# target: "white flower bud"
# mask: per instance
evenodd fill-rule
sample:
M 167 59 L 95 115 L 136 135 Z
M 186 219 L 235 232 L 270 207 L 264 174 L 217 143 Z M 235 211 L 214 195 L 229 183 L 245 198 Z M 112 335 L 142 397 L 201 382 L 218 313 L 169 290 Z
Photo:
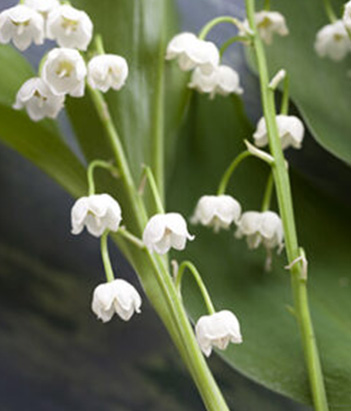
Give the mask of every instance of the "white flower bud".
M 98 194 L 79 198 L 74 205 L 71 211 L 72 234 L 76 235 L 81 233 L 85 226 L 90 234 L 96 237 L 100 237 L 106 230 L 116 232 L 120 225 L 122 218 L 120 204 L 108 194 Z
M 84 95 L 85 83 L 85 78 L 87 74 L 87 69 L 84 60 L 78 51 L 76 50 L 64 48 L 55 48 L 50 51 L 47 56 L 42 68 L 42 77 L 54 94 L 59 95 L 69 94 L 74 97 L 80 97 Z
M 214 227 L 215 232 L 217 232 L 221 229 L 228 229 L 233 222 L 237 223 L 239 221 L 241 213 L 241 207 L 238 201 L 237 201 L 232 197 L 228 195 L 206 195 L 201 197 L 195 209 L 194 215 L 191 220 L 194 225 L 199 223 L 205 226 Z
M 225 350 L 230 342 L 237 344 L 242 343 L 242 339 L 239 322 L 236 316 L 231 311 L 223 310 L 210 315 L 201 316 L 195 327 L 195 332 L 198 343 L 201 349 L 206 356 L 209 357 L 214 346 L 222 350 Z
M 317 54 L 321 57 L 328 57 L 335 61 L 340 61 L 350 52 L 351 48 L 351 42 L 346 29 L 342 21 L 339 20 L 331 24 L 326 25 L 319 30 L 316 37 L 315 45 L 315 50 Z
M 40 13 L 45 17 L 47 17 L 48 13 L 58 6 L 60 6 L 60 2 L 57 0 L 24 0 L 23 4 L 35 10 Z
M 177 59 L 180 68 L 184 71 L 188 71 L 193 69 L 198 66 L 204 74 L 211 74 L 218 65 L 220 60 L 219 52 L 214 43 L 202 40 L 201 40 L 192 33 L 185 32 L 177 35 L 172 39 L 168 45 L 166 55 L 167 60 Z
M 236 238 L 246 237 L 248 246 L 251 249 L 257 249 L 262 242 L 267 249 L 271 249 L 278 247 L 280 251 L 283 247 L 283 242 L 284 238 L 282 222 L 279 216 L 275 212 L 269 211 L 261 212 L 249 211 L 242 214 L 242 216 L 238 224 L 238 229 L 235 234 Z
M 275 33 L 281 36 L 285 36 L 289 34 L 289 31 L 284 17 L 281 13 L 273 11 L 262 11 L 255 13 L 255 21 L 258 32 L 262 40 L 268 45 L 272 43 L 273 36 Z M 243 29 L 239 30 L 239 35 L 244 36 L 248 35 L 250 32 L 249 28 L 249 24 L 246 19 L 243 23 Z
M 30 8 L 24 5 L 17 5 L 17 6 L 4 10 L 0 15 L 0 43 L 5 44 L 9 43 L 12 40 L 15 46 L 22 51 L 28 48 L 31 44 L 33 42 L 38 45 L 44 43 L 44 20 L 41 14 Z
M 134 312 L 139 313 L 141 312 L 140 308 L 142 303 L 141 297 L 135 288 L 125 280 L 119 279 L 114 280 L 114 281 L 101 284 L 95 288 L 92 303 L 92 309 L 99 319 L 100 319 L 104 322 L 109 322 L 115 313 L 122 319 L 126 321 L 130 320 Z
M 344 26 L 345 24 L 346 29 L 351 30 L 351 1 L 350 1 L 346 3 L 344 7 L 343 20 Z
M 155 252 L 159 254 L 166 254 L 172 247 L 177 250 L 182 250 L 185 248 L 187 240 L 193 240 L 195 237 L 189 234 L 185 219 L 178 213 L 168 213 L 166 214 L 156 214 L 149 220 L 143 234 L 143 241 L 146 246 L 151 252 Z
M 212 73 L 208 75 L 203 74 L 200 68 L 196 68 L 192 74 L 191 81 L 188 86 L 195 89 L 200 92 L 209 93 L 212 99 L 217 93 L 221 95 L 226 96 L 232 93 L 241 94 L 243 91 L 239 83 L 240 82 L 238 73 L 234 70 L 228 66 L 222 65 L 216 67 Z
M 53 9 L 48 16 L 47 21 L 47 36 L 49 39 L 56 40 L 59 46 L 69 48 L 76 48 L 85 51 L 87 48 L 92 38 L 93 32 L 93 24 L 87 13 L 76 9 L 69 5 L 62 5 Z
M 282 148 L 283 150 L 291 146 L 292 147 L 297 149 L 301 148 L 302 143 L 304 136 L 304 126 L 301 120 L 295 116 L 281 115 L 277 115 L 276 118 L 278 129 L 279 136 L 281 140 Z M 255 132 L 253 136 L 256 146 L 261 147 L 268 145 L 268 133 L 264 116 L 259 121 Z
M 99 55 L 92 58 L 88 64 L 88 82 L 91 87 L 105 92 L 112 88 L 115 90 L 121 89 L 124 85 L 128 76 L 128 65 L 126 60 L 121 56 L 109 54 Z
M 47 117 L 52 118 L 56 118 L 61 109 L 64 107 L 64 103 L 65 97 L 54 95 L 43 80 L 40 78 L 31 78 L 23 84 L 17 94 L 15 103 L 13 106 L 14 109 L 19 110 L 25 108 L 30 118 L 35 122 Z

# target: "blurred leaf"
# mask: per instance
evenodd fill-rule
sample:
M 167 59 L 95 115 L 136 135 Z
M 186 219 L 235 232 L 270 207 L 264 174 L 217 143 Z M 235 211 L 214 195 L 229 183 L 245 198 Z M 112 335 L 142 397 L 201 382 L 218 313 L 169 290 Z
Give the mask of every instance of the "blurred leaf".
M 218 309 L 228 308 L 234 311 L 241 320 L 244 343 L 239 346 L 232 346 L 222 355 L 228 363 L 256 381 L 276 391 L 306 403 L 310 403 L 309 391 L 298 328 L 295 320 L 286 307 L 292 304 L 289 275 L 283 267 L 286 263 L 285 256 L 274 256 L 274 270 L 266 274 L 263 269 L 265 256 L 263 250 L 248 251 L 245 241 L 233 239 L 233 232 L 222 232 L 216 236 L 211 230 L 199 227 L 192 227 L 191 232 L 197 235 L 197 239 L 187 247 L 186 254 L 182 258 L 189 258 L 195 262 L 202 273 Z M 326 379 L 328 394 L 333 409 L 351 407 L 351 358 L 349 351 L 351 340 L 350 300 L 351 273 L 350 238 L 349 234 L 350 216 L 346 209 L 324 196 L 293 174 L 293 192 L 301 244 L 305 247 L 310 265 L 310 276 L 309 283 L 312 311 Z M 213 102 L 201 97 L 196 97 L 190 118 L 177 154 L 180 163 L 169 185 L 169 201 L 172 210 L 179 210 L 189 217 L 201 195 L 215 193 L 221 175 L 234 156 L 244 149 L 243 140 L 251 135 L 252 128 L 238 116 L 238 102 L 218 98 Z M 245 210 L 260 209 L 268 168 L 256 159 L 249 159 L 234 175 L 229 192 L 239 199 Z M 184 284 L 186 302 L 193 318 L 197 318 L 205 309 L 198 292 L 190 280 Z
M 19 112 L 12 109 L 16 94 L 23 83 L 34 75 L 29 63 L 17 52 L 9 46 L 0 46 L 1 75 L 0 80 L 0 140 L 17 151 L 44 171 L 71 193 L 76 196 L 83 194 L 86 186 L 84 168 L 61 138 L 56 124 L 52 121 L 47 120 L 34 123 L 24 111 Z
M 350 67 L 351 56 L 349 55 L 341 62 L 334 62 L 327 58 L 322 59 L 314 52 L 314 45 L 316 34 L 320 28 L 328 23 L 322 2 L 318 0 L 305 1 L 301 0 L 296 1 L 273 2 L 272 9 L 279 11 L 286 17 L 290 32 L 289 36 L 283 38 L 276 35 L 272 46 L 267 47 L 268 59 L 271 74 L 282 68 L 286 68 L 290 76 L 290 84 L 291 96 L 306 121 L 309 128 L 318 142 L 325 148 L 339 158 L 350 164 L 351 160 L 351 141 L 350 137 L 351 123 L 351 118 L 349 114 L 349 102 L 351 98 L 351 81 L 348 75 Z M 334 0 L 333 5 L 336 12 L 340 15 L 344 0 Z

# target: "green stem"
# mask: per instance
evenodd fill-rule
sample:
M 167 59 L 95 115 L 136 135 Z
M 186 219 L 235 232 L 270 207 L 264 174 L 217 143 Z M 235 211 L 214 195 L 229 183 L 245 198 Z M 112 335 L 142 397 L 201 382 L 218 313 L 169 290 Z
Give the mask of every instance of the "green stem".
M 274 179 L 280 213 L 282 219 L 285 236 L 285 242 L 288 260 L 290 263 L 300 256 L 295 224 L 291 192 L 289 176 L 287 170 L 279 136 L 276 120 L 276 113 L 274 101 L 274 92 L 268 88 L 269 81 L 268 70 L 264 48 L 255 26 L 255 9 L 254 0 L 245 0 L 248 18 L 251 29 L 254 31 L 254 45 L 256 53 L 257 62 L 260 79 L 263 109 L 268 131 L 270 151 L 275 161 L 273 168 Z M 294 264 L 291 269 L 291 277 L 295 308 L 297 318 L 299 324 L 309 377 L 312 396 L 316 411 L 327 411 L 328 407 L 321 366 L 310 313 L 307 294 L 307 282 L 302 279 L 302 264 Z
M 223 23 L 230 23 L 236 25 L 237 21 L 238 20 L 230 16 L 223 16 L 214 19 L 209 22 L 203 27 L 198 35 L 199 39 L 204 40 L 207 36 L 210 31 L 217 25 Z
M 281 103 L 280 114 L 285 115 L 287 115 L 289 110 L 289 83 L 290 83 L 288 74 L 286 74 L 284 79 L 283 88 L 283 92 L 282 99 Z
M 223 43 L 220 49 L 220 56 L 222 56 L 229 46 L 237 42 L 246 42 L 250 41 L 250 39 L 249 37 L 237 35 L 228 39 L 227 41 Z
M 111 262 L 110 259 L 108 249 L 108 243 L 107 245 L 109 232 L 105 230 L 105 232 L 101 237 L 101 254 L 105 271 L 107 281 L 110 282 L 114 281 L 114 275 Z
M 270 9 L 270 0 L 265 0 L 264 5 L 264 9 L 265 11 L 269 11 Z
M 232 175 L 236 168 L 240 165 L 243 160 L 252 155 L 248 150 L 247 150 L 241 153 L 234 159 L 225 172 L 221 180 L 217 191 L 217 195 L 221 195 L 226 193 L 227 186 Z
M 120 227 L 117 232 L 117 235 L 119 235 L 138 248 L 142 250 L 146 249 L 145 245 L 142 240 L 135 236 L 123 227 Z
M 121 178 L 124 184 L 132 208 L 139 225 L 140 231 L 144 228 L 147 222 L 147 216 L 144 205 L 138 194 L 129 168 L 126 156 L 124 152 L 123 147 L 116 129 L 112 121 L 108 106 L 104 99 L 104 98 L 100 91 L 96 90 L 89 86 L 88 87 L 89 91 L 97 112 L 106 132 L 106 134 L 109 139 L 111 146 Z
M 93 175 L 95 168 L 100 167 L 111 171 L 111 173 L 118 173 L 118 171 L 112 164 L 102 160 L 93 160 L 89 165 L 87 171 L 87 175 L 89 191 L 89 196 L 95 194 L 95 183 Z
M 331 4 L 330 0 L 323 0 L 325 11 L 330 22 L 333 23 L 337 21 L 338 19 Z
M 150 188 L 155 202 L 156 208 L 158 213 L 164 214 L 165 212 L 160 194 L 158 188 L 157 184 L 152 171 L 150 167 L 144 165 L 144 169 L 142 178 L 145 176 L 149 182 Z
M 270 209 L 271 200 L 273 191 L 274 185 L 273 173 L 271 172 L 269 176 L 267 181 L 264 195 L 262 204 L 261 211 L 264 212 Z
M 175 282 L 175 286 L 180 296 L 181 296 L 181 288 L 182 278 L 186 268 L 190 271 L 194 278 L 199 288 L 207 308 L 209 314 L 214 314 L 216 311 L 214 307 L 211 299 L 207 289 L 202 279 L 200 274 L 196 268 L 194 264 L 189 261 L 185 261 L 180 264 L 178 271 Z
M 97 53 L 102 55 L 106 53 L 105 52 L 103 42 L 102 36 L 99 34 L 98 33 L 95 37 L 94 42 Z

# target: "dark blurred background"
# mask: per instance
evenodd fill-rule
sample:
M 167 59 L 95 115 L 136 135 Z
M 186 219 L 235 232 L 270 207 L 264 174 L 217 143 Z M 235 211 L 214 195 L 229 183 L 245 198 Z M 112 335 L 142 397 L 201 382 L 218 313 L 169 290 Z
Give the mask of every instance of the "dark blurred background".
M 141 315 L 126 323 L 116 320 L 106 325 L 97 321 L 90 308 L 92 289 L 104 279 L 99 253 L 99 242 L 84 233 L 78 238 L 70 235 L 70 211 L 73 201 L 63 190 L 29 163 L 5 146 L 0 145 L 0 187 L 1 191 L 0 212 L 0 410 L 73 411 L 91 411 L 204 410 L 203 406 L 193 385 L 161 323 L 144 298 Z M 232 410 L 245 411 L 270 410 L 302 411 L 307 409 L 252 382 L 228 367 L 213 354 L 210 363 Z M 178 0 L 182 29 L 196 31 L 216 13 L 243 15 L 242 2 L 199 0 Z M 257 81 L 246 67 L 242 51 L 234 47 L 227 57 L 235 68 L 240 71 L 245 91 L 245 102 L 251 119 L 256 120 L 260 113 Z M 116 270 L 135 284 L 137 279 L 117 250 L 113 249 L 113 263 Z M 26 54 L 35 67 L 46 46 L 29 48 Z M 18 2 L 1 0 L 0 11 Z M 60 119 L 67 132 L 69 127 L 63 114 Z M 71 137 L 67 142 L 79 153 L 78 148 Z M 213 36 L 218 40 L 226 33 L 215 31 Z

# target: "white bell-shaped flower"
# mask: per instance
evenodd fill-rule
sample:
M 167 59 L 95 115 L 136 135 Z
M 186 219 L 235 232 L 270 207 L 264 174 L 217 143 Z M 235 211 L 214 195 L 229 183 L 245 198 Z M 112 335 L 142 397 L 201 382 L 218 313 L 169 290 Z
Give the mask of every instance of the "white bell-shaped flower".
M 285 36 L 289 34 L 289 31 L 286 23 L 285 18 L 281 13 L 273 11 L 262 11 L 255 13 L 255 21 L 258 32 L 262 40 L 268 45 L 272 43 L 274 33 L 281 36 Z M 247 20 L 245 20 L 242 25 L 242 29 L 239 31 L 239 35 L 244 36 L 248 35 L 250 32 L 249 28 L 249 24 Z
M 220 58 L 219 52 L 215 44 L 207 41 L 201 40 L 192 33 L 185 32 L 175 36 L 168 45 L 166 55 L 167 60 L 177 59 L 180 69 L 184 71 L 188 71 L 193 69 L 198 66 L 204 74 L 211 74 L 219 64 Z
M 200 92 L 210 94 L 211 99 L 217 94 L 226 96 L 232 93 L 238 94 L 242 94 L 243 90 L 240 86 L 240 81 L 238 73 L 227 65 L 221 65 L 216 67 L 212 73 L 208 75 L 204 74 L 203 73 L 200 68 L 196 68 L 192 74 L 191 81 L 188 86 Z
M 315 50 L 317 54 L 321 57 L 328 57 L 335 61 L 339 61 L 343 59 L 351 50 L 351 42 L 344 24 L 341 20 L 339 20 L 331 24 L 326 25 L 319 30 L 316 37 L 315 46 Z
M 9 43 L 12 39 L 13 44 L 20 50 L 22 51 L 28 48 L 33 42 L 38 45 L 43 44 L 44 40 L 44 20 L 42 15 L 31 8 L 24 5 L 17 5 L 17 6 L 4 10 L 0 15 L 0 43 L 5 44 Z
M 23 0 L 23 4 L 35 10 L 40 13 L 46 18 L 49 12 L 56 8 L 60 6 L 60 2 L 57 0 Z
M 197 322 L 195 328 L 195 332 L 198 343 L 203 353 L 208 357 L 210 356 L 213 347 L 216 347 L 222 350 L 225 350 L 230 342 L 237 344 L 242 343 L 242 338 L 239 321 L 235 315 L 230 311 L 226 310 L 222 310 L 211 315 L 202 316 Z
M 278 247 L 280 251 L 283 247 L 284 236 L 282 222 L 279 216 L 275 212 L 269 211 L 261 212 L 249 211 L 242 214 L 242 216 L 238 224 L 238 228 L 235 234 L 236 238 L 241 238 L 246 237 L 247 242 L 249 249 L 257 249 L 261 243 L 268 249 L 272 249 Z
M 304 126 L 301 120 L 295 116 L 281 115 L 277 115 L 276 118 L 278 128 L 278 132 L 281 140 L 282 148 L 283 150 L 291 146 L 292 147 L 297 149 L 301 148 L 302 143 L 304 136 Z M 263 116 L 259 121 L 255 132 L 253 136 L 256 146 L 261 147 L 268 145 L 268 133 L 265 119 Z
M 116 232 L 120 225 L 122 218 L 121 209 L 119 203 L 108 194 L 97 194 L 79 198 L 75 203 L 71 211 L 72 234 L 76 235 L 81 233 L 85 226 L 90 234 L 96 237 L 100 237 L 106 230 Z
M 193 240 L 195 237 L 189 234 L 186 222 L 182 215 L 178 213 L 168 213 L 166 214 L 156 214 L 148 221 L 143 234 L 143 241 L 146 246 L 151 252 L 155 252 L 159 254 L 165 254 L 172 248 L 178 250 L 182 250 L 185 248 L 187 240 Z
M 346 29 L 351 30 L 351 1 L 349 1 L 345 4 L 344 9 L 343 17 L 342 19 L 344 24 L 346 28 Z
M 216 233 L 221 229 L 228 229 L 231 224 L 239 221 L 241 213 L 241 207 L 238 201 L 228 195 L 206 195 L 201 197 L 196 206 L 194 214 L 191 221 L 194 225 L 199 223 L 205 226 L 213 227 Z
M 53 9 L 48 16 L 47 21 L 47 37 L 57 42 L 59 46 L 69 48 L 74 48 L 85 51 L 91 41 L 93 33 L 93 23 L 85 11 L 78 10 L 69 5 L 61 5 L 61 6 Z
M 15 103 L 13 106 L 14 109 L 19 110 L 25 108 L 30 118 L 34 121 L 38 121 L 44 118 L 56 118 L 60 111 L 64 106 L 65 97 L 54 95 L 44 81 L 40 78 L 36 77 L 28 80 L 23 84 L 17 94 Z
M 69 94 L 74 97 L 80 97 L 84 95 L 85 83 L 85 78 L 87 74 L 87 69 L 83 58 L 77 50 L 64 48 L 55 48 L 49 52 L 44 62 L 42 69 L 42 77 L 54 94 L 59 95 Z
M 124 85 L 128 76 L 128 65 L 126 60 L 121 56 L 109 54 L 99 55 L 92 58 L 88 64 L 88 82 L 91 87 L 105 92 L 112 88 L 115 90 L 121 89 Z
M 122 319 L 126 321 L 130 320 L 134 312 L 139 313 L 141 312 L 140 308 L 142 303 L 141 297 L 135 288 L 131 284 L 124 280 L 120 279 L 117 279 L 113 281 L 101 284 L 95 288 L 92 303 L 92 309 L 99 319 L 100 319 L 104 322 L 109 322 L 115 313 Z

